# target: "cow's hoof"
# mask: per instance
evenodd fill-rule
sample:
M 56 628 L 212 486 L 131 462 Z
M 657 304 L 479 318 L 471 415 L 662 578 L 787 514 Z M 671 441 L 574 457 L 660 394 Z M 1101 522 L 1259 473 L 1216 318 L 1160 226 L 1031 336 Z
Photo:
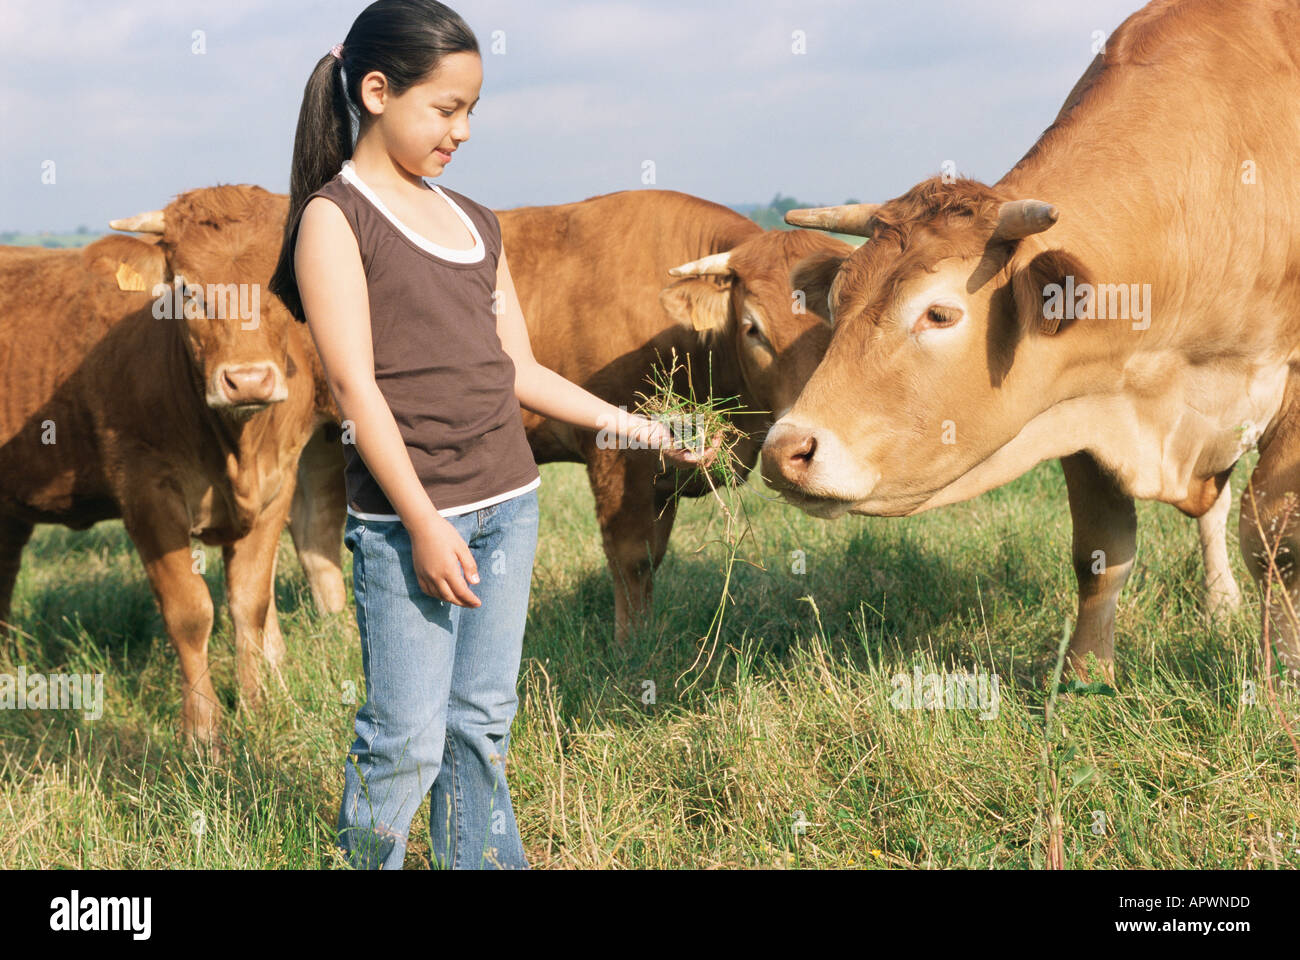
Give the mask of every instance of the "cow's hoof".
M 1085 654 L 1078 654 L 1068 650 L 1063 671 L 1063 679 L 1077 679 L 1084 684 L 1101 681 L 1113 687 L 1115 682 L 1114 663 L 1113 658 L 1100 658 L 1093 650 Z

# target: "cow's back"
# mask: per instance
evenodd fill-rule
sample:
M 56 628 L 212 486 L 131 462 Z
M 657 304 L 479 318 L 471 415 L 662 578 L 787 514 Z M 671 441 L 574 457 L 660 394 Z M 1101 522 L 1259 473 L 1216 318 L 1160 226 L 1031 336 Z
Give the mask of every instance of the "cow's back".
M 630 357 L 652 342 L 680 341 L 681 348 L 690 348 L 692 332 L 675 326 L 659 305 L 659 293 L 670 280 L 669 269 L 708 254 L 731 249 L 762 230 L 747 218 L 723 206 L 675 191 L 639 190 L 607 194 L 574 203 L 499 211 L 505 250 L 538 361 L 564 376 L 604 395 L 628 375 Z M 635 376 L 631 387 L 645 389 L 641 374 Z M 638 357 L 630 366 L 646 366 Z
M 36 522 L 59 522 L 78 528 L 116 514 L 102 452 L 102 434 L 108 429 L 126 438 L 150 418 L 138 414 L 129 423 L 112 417 L 148 381 L 155 385 L 163 370 L 158 352 L 169 339 L 171 320 L 153 320 L 149 291 L 125 291 L 94 262 L 96 245 L 76 251 L 0 248 L 0 475 L 3 479 L 0 498 L 6 509 L 16 510 Z M 138 329 L 130 345 L 125 345 L 125 320 L 134 315 Z M 160 411 L 154 411 L 151 419 L 158 423 Z
M 1044 239 L 1089 266 L 1096 282 L 1150 281 L 1152 313 L 1161 317 L 1143 342 L 1173 344 L 1188 331 L 1211 352 L 1229 348 L 1241 355 L 1282 355 L 1300 340 L 1300 312 L 1290 284 L 1278 285 L 1275 278 L 1300 276 L 1300 166 L 1294 146 L 1300 142 L 1300 3 L 1290 0 L 1231 3 L 1216 0 L 1157 0 L 1132 15 L 1107 39 L 1105 49 L 1076 85 L 1054 123 L 999 185 L 1013 195 L 1043 199 L 1062 209 L 1062 221 Z

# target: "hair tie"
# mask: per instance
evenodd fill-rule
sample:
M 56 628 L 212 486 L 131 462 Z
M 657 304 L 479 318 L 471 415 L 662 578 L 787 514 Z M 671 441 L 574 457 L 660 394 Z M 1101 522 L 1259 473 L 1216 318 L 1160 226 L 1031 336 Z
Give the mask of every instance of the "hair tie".
M 340 43 L 333 46 L 330 51 L 331 55 L 336 59 L 342 59 L 342 53 L 343 45 Z

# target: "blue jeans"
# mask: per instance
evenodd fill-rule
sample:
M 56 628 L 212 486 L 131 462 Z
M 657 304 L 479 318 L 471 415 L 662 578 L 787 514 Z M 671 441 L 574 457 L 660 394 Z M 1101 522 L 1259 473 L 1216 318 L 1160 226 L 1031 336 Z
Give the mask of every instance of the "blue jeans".
M 446 518 L 464 538 L 477 562 L 480 582 L 468 585 L 483 605 L 470 609 L 423 593 L 415 576 L 410 536 L 401 521 L 365 521 L 348 514 L 344 542 L 353 555 L 353 579 L 367 696 L 355 719 L 356 737 L 348 757 L 339 821 L 339 844 L 354 867 L 401 869 L 409 826 L 422 800 L 433 787 L 429 825 L 434 866 L 528 869 L 504 772 L 511 725 L 518 703 L 516 688 L 538 530 L 538 498 L 536 489 L 497 504 Z

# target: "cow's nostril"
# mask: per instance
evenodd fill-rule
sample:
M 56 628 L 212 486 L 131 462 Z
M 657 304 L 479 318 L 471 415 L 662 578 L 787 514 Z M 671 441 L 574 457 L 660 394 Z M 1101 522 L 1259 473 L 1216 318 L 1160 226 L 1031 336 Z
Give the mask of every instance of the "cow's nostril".
M 271 400 L 275 390 L 276 382 L 275 371 L 270 365 L 259 364 L 240 367 L 227 367 L 222 373 L 221 380 L 222 386 L 230 402 L 234 404 L 251 403 L 265 403 Z
M 817 445 L 816 437 L 810 434 L 798 448 L 792 452 L 791 457 L 793 459 L 802 460 L 805 467 L 812 461 Z
M 815 436 L 810 432 L 800 437 L 793 437 L 783 445 L 782 455 L 778 462 L 778 469 L 787 481 L 801 483 L 811 467 L 817 444 Z
M 807 481 L 818 445 L 816 437 L 812 429 L 800 424 L 782 420 L 772 425 L 765 439 L 762 455 L 763 467 L 762 475 L 765 482 L 777 489 L 788 489 L 800 487 Z

